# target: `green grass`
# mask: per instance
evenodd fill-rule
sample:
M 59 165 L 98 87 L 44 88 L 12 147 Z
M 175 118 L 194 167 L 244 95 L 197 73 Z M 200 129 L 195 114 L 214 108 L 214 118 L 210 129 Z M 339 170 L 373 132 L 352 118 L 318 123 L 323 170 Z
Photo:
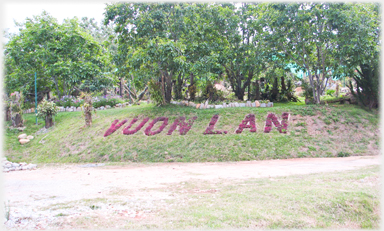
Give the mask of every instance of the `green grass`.
M 173 209 L 161 214 L 173 223 L 164 222 L 165 229 L 182 228 L 265 228 L 280 229 L 345 228 L 377 229 L 379 225 L 380 198 L 379 187 L 379 166 L 374 166 L 357 170 L 331 173 L 269 178 L 232 181 L 227 180 L 214 183 L 206 181 L 192 181 L 185 184 L 185 188 L 175 187 L 175 193 L 182 191 L 193 192 L 197 190 L 211 190 L 211 193 L 185 193 L 179 201 L 185 199 L 186 203 L 174 202 Z
M 142 198 L 134 200 L 133 204 L 125 204 L 127 210 L 140 208 L 145 210 L 149 197 L 153 206 L 145 219 L 134 219 L 114 214 L 110 216 L 101 213 L 98 217 L 94 212 L 78 216 L 73 220 L 82 222 L 67 227 L 88 229 L 95 224 L 100 228 L 113 228 L 118 224 L 120 228 L 129 229 L 143 229 L 150 228 L 170 230 L 177 229 L 278 229 L 379 229 L 380 217 L 380 166 L 369 166 L 353 170 L 327 173 L 264 178 L 238 179 L 221 179 L 213 181 L 195 180 L 167 184 L 160 188 L 141 189 Z M 121 205 L 121 201 L 104 200 L 98 203 L 102 212 L 105 207 Z M 172 195 L 172 199 L 158 200 L 144 195 Z M 77 206 L 92 203 L 74 201 L 69 203 Z M 69 222 L 62 219 L 63 223 Z
M 11 161 L 43 163 L 114 162 L 189 162 L 230 161 L 276 159 L 311 156 L 322 157 L 336 156 L 341 151 L 359 155 L 369 155 L 373 153 L 364 151 L 360 148 L 370 142 L 376 147 L 379 140 L 378 129 L 378 114 L 374 112 L 368 112 L 353 105 L 341 105 L 337 107 L 328 106 L 280 104 L 276 103 L 273 108 L 233 108 L 200 110 L 189 107 L 170 105 L 162 107 L 156 107 L 152 104 L 100 111 L 93 118 L 92 127 L 84 128 L 84 120 L 80 112 L 61 112 L 55 118 L 56 125 L 46 134 L 35 135 L 33 134 L 44 126 L 43 121 L 39 120 L 40 125 L 35 125 L 35 117 L 31 114 L 24 115 L 27 128 L 22 132 L 5 128 L 5 154 Z M 159 116 L 168 116 L 169 124 L 161 134 L 147 137 L 143 132 L 145 127 L 133 135 L 123 135 L 121 128 L 108 137 L 102 137 L 115 118 L 121 120 L 126 119 L 130 120 L 136 116 L 140 118 L 147 117 L 153 119 Z M 296 116 L 311 116 L 317 123 L 319 134 L 314 134 L 307 121 L 290 120 L 287 134 L 281 134 L 275 129 L 269 134 L 262 133 L 266 117 L 269 112 L 275 113 L 280 119 L 283 112 L 289 112 L 292 118 Z M 191 129 L 185 136 L 180 136 L 177 130 L 170 136 L 166 135 L 169 127 L 178 116 L 184 116 L 188 119 L 194 116 L 198 117 Z M 256 117 L 257 133 L 251 133 L 245 128 L 242 134 L 233 133 L 248 113 L 254 113 Z M 221 116 L 214 129 L 228 131 L 227 135 L 202 135 L 206 128 L 212 116 L 217 113 Z M 18 143 L 17 136 L 22 133 L 36 136 L 31 142 L 24 145 Z M 305 146 L 312 147 L 308 152 L 300 150 Z M 356 130 L 364 139 L 358 138 L 357 133 L 352 132 Z M 357 145 L 351 145 L 351 137 L 357 139 L 352 143 Z M 297 126 L 303 126 L 304 129 L 295 130 Z M 346 128 L 343 130 L 337 129 L 342 125 Z M 153 129 L 160 127 L 159 122 Z M 326 150 L 318 147 L 327 146 Z

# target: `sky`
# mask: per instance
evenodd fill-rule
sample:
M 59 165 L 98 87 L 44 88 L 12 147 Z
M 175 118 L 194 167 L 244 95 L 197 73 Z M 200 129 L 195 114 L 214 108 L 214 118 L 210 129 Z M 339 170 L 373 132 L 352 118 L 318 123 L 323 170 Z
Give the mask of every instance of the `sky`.
M 103 2 L 104 1 L 81 1 L 83 0 L 75 1 L 19 1 L 9 1 L 3 2 L 1 9 L 2 21 L 2 29 L 10 28 L 8 32 L 16 32 L 18 31 L 14 23 L 14 19 L 18 22 L 24 22 L 27 17 L 31 18 L 35 15 L 39 15 L 45 10 L 52 16 L 57 19 L 59 23 L 62 23 L 64 19 L 69 18 L 78 17 L 80 20 L 82 17 L 95 18 L 98 23 L 101 23 L 104 17 L 103 14 L 107 1 Z

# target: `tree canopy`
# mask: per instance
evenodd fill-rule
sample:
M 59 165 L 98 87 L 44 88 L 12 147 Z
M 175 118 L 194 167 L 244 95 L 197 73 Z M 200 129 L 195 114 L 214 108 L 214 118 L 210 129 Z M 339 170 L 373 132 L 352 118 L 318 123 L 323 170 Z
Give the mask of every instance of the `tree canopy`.
M 378 101 L 378 73 L 380 42 L 380 28 L 379 5 L 368 3 L 324 3 L 320 2 L 280 3 L 133 3 L 120 2 L 106 5 L 103 24 L 99 25 L 92 19 L 68 19 L 62 24 L 45 12 L 19 25 L 20 33 L 11 36 L 5 47 L 6 79 L 7 92 L 17 90 L 28 94 L 33 86 L 32 73 L 38 72 L 38 87 L 41 92 L 44 87 L 53 88 L 58 96 L 68 94 L 74 89 L 99 90 L 114 83 L 119 79 L 125 79 L 139 89 L 144 89 L 148 81 L 153 80 L 159 83 L 165 102 L 170 102 L 171 98 L 183 99 L 181 89 L 185 86 L 205 85 L 211 79 L 225 79 L 238 99 L 243 100 L 247 91 L 249 97 L 254 85 L 259 92 L 259 80 L 263 78 L 276 85 L 279 80 L 284 85 L 284 77 L 290 78 L 290 67 L 294 66 L 307 74 L 313 93 L 315 103 L 319 103 L 329 79 L 344 76 L 352 76 L 359 85 L 357 94 L 361 96 L 366 95 L 368 91 L 373 91 L 375 95 L 365 103 L 371 107 Z

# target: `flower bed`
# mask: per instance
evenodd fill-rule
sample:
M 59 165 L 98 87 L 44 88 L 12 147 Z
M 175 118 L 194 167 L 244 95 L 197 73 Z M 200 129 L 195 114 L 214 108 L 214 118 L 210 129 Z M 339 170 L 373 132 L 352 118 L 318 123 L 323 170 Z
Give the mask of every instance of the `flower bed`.
M 137 122 L 138 119 L 136 118 L 134 118 L 128 126 L 123 130 L 123 134 L 126 135 L 130 135 L 134 134 L 142 128 L 149 119 L 147 116 L 146 118 L 144 118 L 142 122 L 134 129 L 133 130 L 129 130 L 134 123 Z
M 287 133 L 289 116 L 289 113 L 283 112 L 281 123 L 275 114 L 271 113 L 267 115 L 267 118 L 265 122 L 264 133 L 268 133 L 272 131 L 272 127 L 275 126 L 280 133 Z M 179 131 L 180 135 L 185 135 L 191 128 L 193 124 L 197 117 L 195 116 L 188 120 L 188 124 L 185 120 L 187 119 L 184 117 L 179 117 L 175 119 L 175 120 L 168 130 L 167 135 L 171 135 L 179 126 Z M 156 117 L 148 126 L 143 132 L 148 136 L 156 135 L 162 132 L 168 124 L 168 117 Z M 235 131 L 236 134 L 240 134 L 245 128 L 250 128 L 250 132 L 255 133 L 257 130 L 254 114 L 248 114 L 241 122 L 238 127 Z M 214 130 L 215 126 L 219 119 L 219 115 L 215 113 L 212 117 L 207 127 L 203 133 L 204 135 L 213 134 L 227 134 L 227 131 Z M 142 121 L 135 129 L 131 130 L 132 125 L 138 121 L 138 118 L 133 118 L 132 120 L 126 128 L 124 128 L 122 133 L 125 135 L 130 135 L 134 134 L 138 131 L 149 121 L 149 117 L 145 117 Z M 109 136 L 127 122 L 126 119 L 119 123 L 118 124 L 119 120 L 115 120 L 105 133 L 103 137 Z M 159 121 L 163 122 L 159 128 L 155 131 L 151 131 L 154 125 Z
M 265 125 L 264 132 L 267 133 L 271 132 L 272 128 L 272 124 L 276 127 L 280 133 L 285 133 L 287 132 L 288 124 L 289 113 L 284 112 L 282 115 L 282 119 L 283 118 L 281 122 L 279 122 L 275 114 L 272 113 L 268 114 Z
M 126 119 L 124 120 L 117 125 L 115 124 L 117 124 L 119 120 L 115 120 L 112 124 L 110 128 L 105 132 L 104 137 L 108 136 L 115 132 L 118 129 L 124 124 L 128 121 Z
M 180 117 L 176 119 L 175 120 L 173 124 L 171 125 L 169 130 L 167 134 L 167 135 L 171 135 L 175 129 L 179 126 L 179 131 L 180 135 L 185 135 L 191 128 L 194 122 L 197 118 L 196 116 L 191 119 L 190 118 L 187 124 L 185 121 L 185 117 Z
M 211 118 L 211 120 L 208 126 L 203 134 L 205 135 L 210 134 L 223 134 L 221 133 L 227 134 L 227 131 L 222 132 L 222 131 L 217 130 L 215 131 L 213 130 L 215 125 L 217 122 L 219 118 L 219 116 L 220 115 L 216 114 Z
M 246 116 L 244 120 L 243 119 L 239 126 L 235 132 L 238 134 L 242 133 L 243 129 L 246 128 L 251 128 L 250 132 L 255 132 L 257 131 L 255 121 L 255 115 L 253 114 L 250 114 L 246 115 Z
M 154 119 L 145 130 L 144 133 L 148 136 L 154 135 L 160 133 L 165 127 L 168 123 L 168 118 L 166 117 L 158 117 Z M 163 121 L 163 123 L 157 130 L 153 131 L 151 131 L 152 127 L 159 121 Z

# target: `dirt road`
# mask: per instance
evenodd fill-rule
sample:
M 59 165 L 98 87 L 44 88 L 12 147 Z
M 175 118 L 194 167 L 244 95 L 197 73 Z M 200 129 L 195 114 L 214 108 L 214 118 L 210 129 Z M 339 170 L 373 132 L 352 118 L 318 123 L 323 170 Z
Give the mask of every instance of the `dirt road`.
M 56 227 L 59 212 L 74 216 L 85 211 L 77 207 L 70 208 L 56 207 L 60 204 L 70 204 L 75 201 L 88 200 L 99 198 L 130 198 L 130 199 L 147 197 L 146 206 L 150 209 L 149 200 L 163 200 L 171 197 L 166 193 L 157 193 L 145 194 L 139 190 L 146 189 L 168 188 L 171 184 L 186 182 L 190 180 L 205 180 L 212 181 L 222 179 L 239 179 L 284 176 L 296 174 L 305 174 L 349 170 L 365 166 L 381 164 L 381 156 L 363 156 L 359 157 L 333 158 L 314 158 L 258 161 L 215 163 L 167 163 L 145 164 L 127 164 L 119 166 L 100 166 L 89 164 L 49 166 L 38 166 L 38 170 L 9 172 L 4 174 L 4 197 L 10 211 L 10 216 L 5 225 L 9 228 L 35 229 Z M 134 217 L 138 214 L 132 211 L 131 215 Z

